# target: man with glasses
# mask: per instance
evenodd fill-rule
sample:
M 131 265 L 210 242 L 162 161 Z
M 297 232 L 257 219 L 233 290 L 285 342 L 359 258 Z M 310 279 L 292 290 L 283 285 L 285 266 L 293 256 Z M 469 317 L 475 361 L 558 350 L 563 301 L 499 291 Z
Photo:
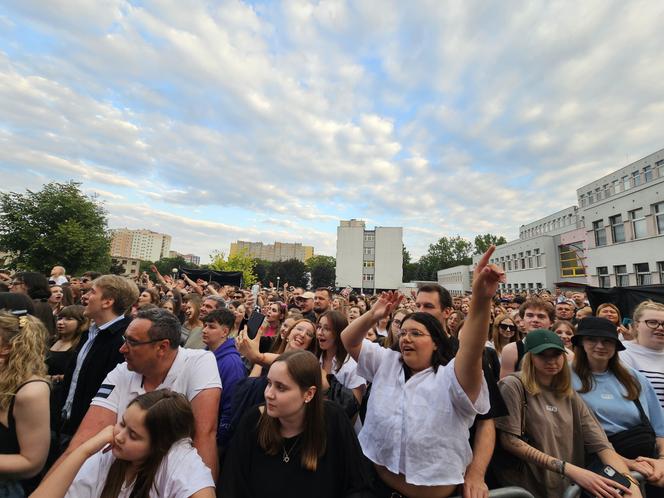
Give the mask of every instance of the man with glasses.
M 104 275 L 95 280 L 87 293 L 87 304 L 84 313 L 92 321 L 89 330 L 83 333 L 76 349 L 76 360 L 71 362 L 64 379 L 64 391 L 67 395 L 62 411 L 63 420 L 62 435 L 73 436 L 82 420 L 92 399 L 106 375 L 118 364 L 124 360 L 119 350 L 122 344 L 122 337 L 131 320 L 124 314 L 138 298 L 138 288 L 131 280 L 115 275 Z
M 136 396 L 159 389 L 167 388 L 185 395 L 191 403 L 195 424 L 194 445 L 205 464 L 211 469 L 213 476 L 217 476 L 217 455 L 216 438 L 219 405 L 222 387 L 215 357 L 210 351 L 187 349 L 179 347 L 180 335 L 180 323 L 173 314 L 163 309 L 140 310 L 121 338 L 123 343 L 119 350 L 126 360 L 110 372 L 102 382 L 92 403 L 68 449 L 68 453 L 109 425 L 121 421 L 127 406 Z

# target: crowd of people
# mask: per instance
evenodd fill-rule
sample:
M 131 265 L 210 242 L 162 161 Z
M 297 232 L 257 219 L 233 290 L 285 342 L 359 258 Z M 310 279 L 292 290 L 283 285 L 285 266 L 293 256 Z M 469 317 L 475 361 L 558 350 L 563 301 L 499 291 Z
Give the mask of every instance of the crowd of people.
M 438 284 L 425 284 L 406 296 L 392 291 L 369 297 L 345 290 L 255 286 L 249 289 L 159 274 L 156 268 L 137 280 L 91 272 L 69 277 L 61 266 L 50 273 L 0 271 L 0 496 L 139 498 L 281 497 L 426 498 L 487 498 L 490 489 L 518 485 L 538 498 L 558 498 L 575 483 L 592 496 L 664 497 L 664 304 L 645 300 L 624 320 L 619 309 L 609 302 L 591 309 L 583 292 L 544 291 L 528 295 L 498 293 L 504 271 L 489 262 L 491 247 L 475 267 L 471 294 L 453 297 Z M 644 478 L 644 494 L 634 476 Z

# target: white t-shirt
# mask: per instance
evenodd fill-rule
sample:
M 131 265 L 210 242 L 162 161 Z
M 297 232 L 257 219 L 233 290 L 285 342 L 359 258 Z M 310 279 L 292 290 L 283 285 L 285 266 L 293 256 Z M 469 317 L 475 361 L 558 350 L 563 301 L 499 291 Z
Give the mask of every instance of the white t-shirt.
M 332 368 L 331 372 L 339 382 L 340 384 L 349 389 L 354 389 L 366 385 L 366 380 L 357 374 L 357 363 L 349 354 L 337 372 L 338 365 L 336 357 L 333 357 L 332 362 Z M 323 363 L 323 356 L 321 356 L 320 361 L 321 367 Z
M 201 390 L 213 388 L 221 388 L 221 382 L 214 354 L 208 351 L 188 349 L 180 347 L 176 357 L 164 381 L 157 389 L 167 388 L 185 395 L 190 402 Z M 114 368 L 107 376 L 102 383 L 99 390 L 93 399 L 91 405 L 104 407 L 116 413 L 119 421 L 127 406 L 137 396 L 146 392 L 143 386 L 143 376 L 139 373 L 128 370 L 126 363 L 122 363 Z
M 202 460 L 193 446 L 190 439 L 182 439 L 173 445 L 162 461 L 156 474 L 152 489 L 150 493 L 150 498 L 188 498 L 199 490 L 214 486 L 211 472 Z M 85 461 L 64 498 L 98 498 L 101 494 L 111 465 L 115 460 L 111 452 L 105 453 L 99 452 Z M 134 483 L 121 491 L 117 498 L 128 498 L 132 492 Z
M 664 351 L 658 351 L 647 348 L 635 342 L 624 342 L 625 350 L 619 353 L 620 359 L 630 366 L 643 374 L 651 383 L 656 393 L 661 406 L 664 408 Z
M 480 394 L 473 405 L 456 378 L 453 359 L 447 366 L 440 366 L 435 373 L 431 367 L 415 374 L 406 383 L 400 354 L 364 339 L 358 362 L 357 373 L 373 383 L 364 425 L 358 437 L 364 453 L 370 460 L 385 467 L 394 474 L 401 473 L 409 484 L 429 486 L 461 484 L 464 480 L 464 473 L 473 456 L 469 443 L 469 430 L 477 414 L 485 414 L 490 406 L 487 384 L 483 376 Z

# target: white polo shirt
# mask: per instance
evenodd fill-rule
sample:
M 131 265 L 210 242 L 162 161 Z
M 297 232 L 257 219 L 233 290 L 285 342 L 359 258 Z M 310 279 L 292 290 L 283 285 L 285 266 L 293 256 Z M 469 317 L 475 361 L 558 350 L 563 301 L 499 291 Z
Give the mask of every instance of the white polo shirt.
M 214 354 L 208 351 L 179 348 L 176 357 L 163 383 L 159 385 L 157 389 L 167 388 L 185 395 L 190 402 L 201 390 L 213 388 L 221 388 L 221 382 Z M 115 412 L 119 421 L 129 403 L 139 395 L 146 392 L 143 385 L 143 375 L 129 370 L 126 363 L 120 364 L 107 375 L 90 405 L 103 407 Z
M 364 425 L 359 435 L 359 440 L 365 455 L 374 462 L 385 467 L 394 474 L 403 474 L 407 483 L 425 486 L 461 484 L 464 480 L 464 473 L 473 456 L 469 443 L 469 430 L 477 414 L 485 414 L 490 406 L 487 386 L 483 376 L 480 394 L 474 405 L 460 385 L 454 371 L 454 360 L 444 367 L 440 366 L 435 373 L 431 367 L 415 374 L 406 383 L 400 353 L 364 339 L 358 361 L 357 374 L 373 383 Z
M 200 490 L 215 486 L 210 471 L 204 463 L 193 446 L 190 439 L 183 439 L 174 443 L 162 461 L 155 476 L 154 485 L 150 493 L 150 497 L 169 498 L 188 498 Z M 98 452 L 85 461 L 67 492 L 64 498 L 95 498 L 100 496 L 106 481 L 111 465 L 115 460 L 111 452 L 106 453 Z M 123 488 L 117 498 L 129 498 L 135 482 Z

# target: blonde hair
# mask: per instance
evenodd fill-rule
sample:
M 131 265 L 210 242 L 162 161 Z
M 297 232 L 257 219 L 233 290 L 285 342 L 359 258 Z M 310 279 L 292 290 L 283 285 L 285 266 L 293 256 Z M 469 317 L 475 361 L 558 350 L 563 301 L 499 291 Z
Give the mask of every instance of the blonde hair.
M 633 322 L 641 321 L 643 314 L 647 311 L 653 311 L 664 312 L 664 304 L 651 300 L 647 300 L 642 302 L 638 305 L 634 311 L 633 316 Z M 633 325 L 632 330 L 638 340 L 638 327 Z
M 5 367 L 0 372 L 0 410 L 8 410 L 9 406 L 18 386 L 34 376 L 46 377 L 47 369 L 45 362 L 46 348 L 48 333 L 42 322 L 36 317 L 29 315 L 18 316 L 6 311 L 0 311 L 0 344 L 4 347 L 9 346 L 10 350 Z
M 528 352 L 524 356 L 521 367 L 521 379 L 526 390 L 532 395 L 540 394 L 542 389 L 537 379 L 534 362 L 532 360 L 532 353 Z M 571 378 L 570 368 L 566 360 L 564 361 L 562 370 L 553 377 L 550 388 L 557 396 L 566 397 L 571 397 L 573 393 Z

